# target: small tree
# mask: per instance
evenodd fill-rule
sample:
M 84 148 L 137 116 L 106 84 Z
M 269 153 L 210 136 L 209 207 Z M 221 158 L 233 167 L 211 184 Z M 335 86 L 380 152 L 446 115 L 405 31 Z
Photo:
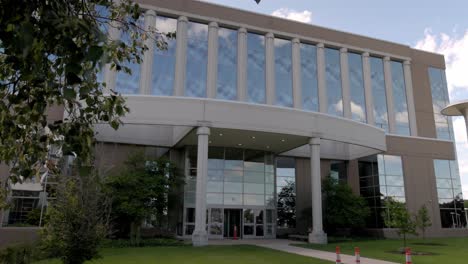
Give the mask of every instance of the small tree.
M 129 158 L 123 171 L 108 178 L 106 184 L 106 191 L 112 200 L 112 219 L 120 234 L 124 234 L 128 229 L 131 241 L 137 247 L 140 243 L 140 231 L 143 220 L 152 218 L 155 225 L 160 226 L 164 222 L 167 215 L 168 207 L 168 195 L 171 190 L 183 182 L 176 170 L 175 166 L 166 159 L 162 158 L 157 160 L 152 160 L 145 157 L 141 154 L 137 154 Z
M 416 224 L 417 228 L 421 230 L 422 236 L 424 240 L 425 238 L 425 234 L 426 228 L 430 227 L 432 225 L 426 205 L 423 205 L 418 211 L 416 216 L 415 217 Z
M 42 242 L 48 255 L 60 258 L 64 264 L 81 264 L 88 260 L 99 257 L 98 250 L 100 244 L 106 233 L 105 219 L 106 217 L 107 207 L 104 202 L 105 198 L 102 191 L 99 177 L 89 169 L 81 169 L 79 175 L 75 175 L 60 177 L 56 200 L 52 202 L 48 209 L 48 220 L 42 233 Z
M 398 235 L 403 237 L 404 247 L 406 247 L 406 243 L 407 235 L 414 234 L 412 235 L 417 235 L 416 228 L 416 224 L 407 210 L 405 204 L 401 202 L 397 201 L 390 197 L 387 197 L 384 203 L 386 208 L 382 214 L 386 227 L 391 228 L 398 228 Z
M 331 231 L 336 228 L 359 228 L 365 226 L 366 219 L 370 214 L 370 210 L 365 200 L 361 197 L 354 194 L 349 186 L 344 183 L 340 183 L 335 179 L 329 176 L 322 181 L 322 190 L 324 205 L 324 223 L 327 231 Z

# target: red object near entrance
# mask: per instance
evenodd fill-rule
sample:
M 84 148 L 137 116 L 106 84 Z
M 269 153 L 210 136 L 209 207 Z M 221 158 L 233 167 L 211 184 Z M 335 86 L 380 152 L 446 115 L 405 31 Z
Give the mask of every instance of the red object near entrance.
M 237 227 L 235 224 L 234 228 L 233 237 L 234 240 L 238 240 L 237 233 Z

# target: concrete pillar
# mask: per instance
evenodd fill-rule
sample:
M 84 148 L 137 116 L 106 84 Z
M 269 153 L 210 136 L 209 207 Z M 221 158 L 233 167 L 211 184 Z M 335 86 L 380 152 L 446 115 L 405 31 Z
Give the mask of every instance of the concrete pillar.
M 371 72 L 369 54 L 370 53 L 366 52 L 362 54 L 363 68 L 364 89 L 365 95 L 366 115 L 367 123 L 371 125 L 375 125 L 374 111 L 373 100 L 372 89 L 371 76 Z
M 300 41 L 297 37 L 292 40 L 292 73 L 293 95 L 293 107 L 298 109 L 302 109 L 302 95 L 301 72 Z
M 327 234 L 323 231 L 322 208 L 321 179 L 320 162 L 320 138 L 315 137 L 310 139 L 309 143 L 310 147 L 310 155 L 311 177 L 312 203 L 312 212 L 313 226 L 312 233 L 310 233 L 308 239 L 309 243 L 322 244 L 327 244 Z
M 187 53 L 187 36 L 188 20 L 186 16 L 181 16 L 178 20 L 177 26 L 176 47 L 175 75 L 174 84 L 174 96 L 184 96 L 185 92 L 186 67 Z
M 106 64 L 105 68 L 104 69 L 104 82 L 106 83 L 106 87 L 104 89 L 103 93 L 106 94 L 110 94 L 110 90 L 114 90 L 115 92 L 116 81 L 116 77 L 117 73 L 115 70 L 111 69 L 111 64 Z M 110 24 L 108 31 L 108 36 L 110 41 L 114 41 L 119 40 L 121 35 L 121 31 L 119 29 L 117 22 L 113 21 Z
M 386 92 L 387 112 L 389 130 L 388 133 L 395 134 L 396 132 L 396 122 L 395 117 L 394 104 L 392 86 L 392 82 L 391 63 L 390 59 L 388 56 L 384 57 L 384 65 L 385 87 Z
M 237 95 L 238 101 L 246 101 L 247 87 L 247 29 L 243 28 L 238 29 L 237 58 Z
M 217 22 L 211 22 L 208 26 L 208 44 L 207 67 L 207 98 L 216 98 L 217 88 L 217 84 L 218 62 L 218 30 L 219 28 Z
M 411 68 L 410 61 L 407 60 L 403 62 L 404 76 L 406 90 L 406 94 L 408 110 L 408 114 L 410 131 L 411 136 L 418 136 L 417 127 L 416 116 L 415 112 L 414 97 L 412 81 Z
M 343 117 L 351 119 L 352 117 L 351 106 L 350 93 L 350 89 L 349 70 L 347 48 L 341 48 L 340 51 L 340 61 L 341 71 L 342 93 L 343 113 Z
M 141 72 L 139 88 L 139 93 L 148 95 L 152 93 L 151 83 L 152 77 L 152 67 L 153 65 L 155 46 L 153 33 L 145 39 L 144 43 L 148 48 L 143 55 L 143 59 L 140 72 Z M 151 32 L 155 28 L 156 24 L 156 14 L 154 10 L 146 10 L 144 17 L 144 27 L 147 32 Z
M 317 47 L 317 74 L 318 88 L 319 108 L 319 112 L 324 113 L 328 113 L 328 102 L 326 86 L 326 74 L 325 51 L 325 47 L 323 43 L 319 43 L 316 47 Z
M 196 189 L 196 203 L 195 212 L 196 216 L 195 221 L 195 227 L 194 231 L 192 235 L 192 242 L 194 246 L 205 246 L 208 242 L 208 238 L 206 228 L 206 181 L 208 170 L 208 146 L 209 142 L 210 128 L 206 127 L 199 127 L 197 130 L 198 141 L 197 152 L 197 166 Z
M 274 34 L 270 32 L 265 35 L 265 70 L 266 92 L 266 104 L 274 105 L 276 101 L 275 92 L 275 58 L 274 49 L 275 51 L 274 42 Z

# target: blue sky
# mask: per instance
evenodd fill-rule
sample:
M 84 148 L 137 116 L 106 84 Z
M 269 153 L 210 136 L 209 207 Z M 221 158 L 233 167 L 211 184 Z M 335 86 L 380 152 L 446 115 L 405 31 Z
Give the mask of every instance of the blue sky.
M 433 0 L 420 1 L 400 0 L 385 1 L 367 0 L 356 0 L 352 1 L 338 0 L 315 1 L 311 0 L 264 0 L 258 5 L 252 0 L 203 0 L 205 1 L 260 13 L 284 17 L 315 25 L 367 36 L 399 43 L 433 52 L 444 54 L 446 61 L 446 71 L 450 97 L 451 101 L 468 99 L 468 1 L 464 0 L 439 1 Z M 468 145 L 464 120 L 460 118 L 454 118 L 454 126 L 459 165 L 465 199 L 468 199 Z

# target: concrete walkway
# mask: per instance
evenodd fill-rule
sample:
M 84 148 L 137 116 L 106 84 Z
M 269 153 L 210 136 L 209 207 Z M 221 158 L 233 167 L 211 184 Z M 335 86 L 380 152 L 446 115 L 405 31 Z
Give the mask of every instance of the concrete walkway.
M 211 245 L 253 245 L 272 249 L 295 254 L 310 257 L 336 262 L 336 254 L 332 252 L 329 252 L 299 247 L 288 245 L 291 243 L 303 243 L 305 242 L 287 240 L 285 239 L 254 239 L 234 240 L 229 240 L 227 239 L 223 240 L 210 240 L 209 243 Z M 361 264 L 398 264 L 398 263 L 379 260 L 361 257 Z M 341 260 L 343 264 L 355 264 L 355 257 L 350 255 L 341 254 Z

